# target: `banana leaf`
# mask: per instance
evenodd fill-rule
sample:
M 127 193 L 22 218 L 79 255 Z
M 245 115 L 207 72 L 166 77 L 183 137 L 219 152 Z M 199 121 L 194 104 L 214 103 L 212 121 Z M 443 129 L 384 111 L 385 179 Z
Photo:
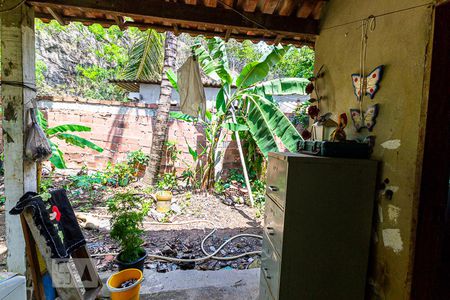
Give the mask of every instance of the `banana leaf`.
M 52 155 L 49 160 L 56 168 L 61 169 L 65 169 L 66 167 L 65 160 L 64 162 L 64 157 L 62 152 L 56 144 L 49 140 L 49 143 L 51 147 L 52 151 Z
M 198 119 L 183 113 L 179 111 L 169 112 L 169 116 L 175 119 L 180 120 L 187 122 L 194 122 Z
M 227 84 L 225 84 L 219 91 L 216 96 L 216 112 L 217 116 L 225 115 L 226 111 L 227 98 L 226 93 L 227 95 L 226 89 L 229 89 L 229 85 Z
M 248 131 L 249 129 L 249 127 L 248 126 L 243 124 L 233 123 L 229 122 L 231 123 L 224 123 L 222 126 L 222 127 L 232 131 Z
M 168 69 L 166 73 L 169 81 L 174 89 L 178 92 L 177 77 L 177 76 L 173 70 L 172 69 Z
M 269 125 L 270 123 L 274 123 L 266 112 L 267 108 L 264 107 L 264 103 L 267 106 L 266 102 L 258 101 L 258 98 L 250 96 L 246 98 L 251 102 L 249 111 L 246 119 L 246 123 L 253 138 L 264 156 L 267 157 L 269 152 L 279 152 L 279 149 L 276 143 L 275 136 Z
M 190 154 L 194 161 L 195 162 L 197 162 L 198 158 L 198 154 L 197 151 L 194 150 L 189 144 L 186 139 L 185 137 L 185 141 L 188 147 L 188 150 Z
M 87 147 L 91 149 L 95 150 L 99 152 L 103 152 L 103 148 L 102 148 L 86 139 L 83 138 L 72 134 L 66 133 L 61 133 L 55 136 L 58 137 L 56 138 L 63 140 L 68 143 L 78 147 L 83 148 Z
M 200 45 L 196 45 L 198 46 L 194 46 L 194 51 L 197 58 L 203 71 L 214 80 L 219 80 L 225 83 L 231 84 L 232 78 L 228 67 L 224 65 L 224 61 L 220 59 L 214 59 L 209 53 L 207 49 Z
M 41 110 L 37 109 L 36 110 L 36 119 L 38 124 L 45 133 L 48 127 L 48 121 L 46 120 L 44 115 Z
M 256 83 L 265 79 L 269 72 L 271 68 L 277 64 L 282 58 L 285 54 L 289 48 L 281 46 L 275 46 L 270 53 L 263 57 L 260 61 L 256 62 L 251 62 L 245 66 L 236 80 L 236 86 L 239 88 L 246 88 Z
M 86 126 L 74 124 L 63 124 L 65 125 L 60 125 L 53 127 L 49 128 L 45 131 L 48 136 L 51 136 L 58 133 L 64 133 L 69 131 L 72 132 L 90 132 L 91 130 L 91 128 Z
M 259 83 L 250 89 L 251 91 L 259 94 L 270 95 L 282 95 L 301 94 L 305 94 L 305 90 L 306 86 L 309 82 L 309 80 L 302 78 L 280 78 Z
M 232 82 L 231 72 L 229 68 L 229 63 L 226 48 L 226 44 L 221 38 L 215 37 L 208 40 L 208 47 L 211 55 L 213 59 L 217 62 L 218 68 L 217 72 L 220 78 L 225 82 L 229 84 Z
M 246 120 L 249 130 L 262 153 L 266 158 L 269 152 L 277 152 L 279 149 L 276 143 L 275 136 L 279 138 L 287 149 L 292 152 L 296 151 L 298 142 L 303 139 L 296 129 L 290 121 L 278 107 L 276 104 L 256 94 L 251 94 L 247 98 L 250 102 L 250 109 Z

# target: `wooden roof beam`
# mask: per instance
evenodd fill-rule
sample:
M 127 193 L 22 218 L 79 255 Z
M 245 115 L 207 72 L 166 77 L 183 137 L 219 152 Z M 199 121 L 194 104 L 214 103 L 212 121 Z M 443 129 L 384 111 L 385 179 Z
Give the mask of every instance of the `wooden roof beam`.
M 112 15 L 117 14 L 133 17 L 143 17 L 157 21 L 173 22 L 182 25 L 206 25 L 224 28 L 229 27 L 239 29 L 243 31 L 269 31 L 275 34 L 306 34 L 317 35 L 319 22 L 312 19 L 301 19 L 290 16 L 280 16 L 264 14 L 259 12 L 250 13 L 243 12 L 246 18 L 239 16 L 236 12 L 218 7 L 214 8 L 193 6 L 178 2 L 178 3 L 153 0 L 142 0 L 138 2 L 125 0 L 110 1 L 106 0 L 31 0 L 29 4 L 49 7 L 76 8 L 87 11 L 94 11 Z M 260 26 L 255 25 L 256 22 Z M 264 27 L 264 29 L 258 27 Z
M 239 33 L 235 34 L 229 27 L 229 30 L 225 30 L 222 32 L 215 32 L 214 36 L 220 37 L 226 39 L 234 38 L 239 41 L 248 40 L 255 42 L 264 41 L 273 42 L 276 37 L 271 36 L 257 35 L 252 36 Z M 152 28 L 159 32 L 173 31 L 174 30 L 173 26 L 155 25 L 155 24 L 132 22 L 126 22 L 125 27 L 134 27 L 145 30 Z M 305 45 L 313 47 L 314 43 L 313 38 L 309 39 L 305 38 L 299 39 L 295 39 L 296 35 L 290 35 L 282 37 L 283 44 L 292 44 L 298 46 L 303 46 Z M 79 18 L 70 18 L 70 21 L 76 22 L 80 22 L 83 24 L 92 24 L 97 23 L 109 26 L 115 25 L 114 21 L 110 19 L 105 19 Z M 178 30 L 194 36 L 201 35 L 212 35 L 211 31 L 207 31 L 198 29 L 181 28 L 178 24 Z M 36 17 L 48 22 L 52 17 L 51 15 L 42 13 L 36 13 Z
M 285 36 L 279 35 L 277 35 L 274 41 L 275 46 L 276 45 L 280 43 L 284 37 Z
M 228 9 L 232 9 L 234 5 L 234 0 L 220 0 L 219 3 L 221 3 L 223 8 Z
M 297 12 L 297 17 L 302 18 L 308 18 L 312 13 L 316 5 L 314 0 L 304 0 L 299 7 L 298 11 Z
M 204 5 L 207 7 L 216 7 L 217 5 L 217 0 L 203 0 Z
M 277 7 L 281 1 L 282 0 L 259 0 L 258 7 L 261 12 L 267 14 L 273 14 Z
M 238 0 L 237 5 L 237 7 L 245 11 L 246 12 L 254 12 L 256 9 L 257 3 L 258 5 L 258 0 Z
M 47 10 L 58 23 L 62 26 L 66 25 L 66 23 L 56 8 L 48 7 L 47 6 Z
M 312 17 L 317 20 L 319 20 L 321 15 L 322 10 L 325 4 L 325 1 L 317 1 L 314 8 L 312 12 Z
M 294 10 L 295 7 L 297 6 L 298 2 L 297 0 L 282 0 L 282 2 L 278 11 L 278 14 L 281 16 L 290 16 Z
M 226 31 L 224 38 L 224 39 L 227 43 L 229 39 L 232 32 L 232 31 L 229 27 Z
M 117 26 L 122 30 L 126 29 L 125 28 L 125 21 L 124 17 L 117 15 L 112 15 L 113 18 L 116 23 Z

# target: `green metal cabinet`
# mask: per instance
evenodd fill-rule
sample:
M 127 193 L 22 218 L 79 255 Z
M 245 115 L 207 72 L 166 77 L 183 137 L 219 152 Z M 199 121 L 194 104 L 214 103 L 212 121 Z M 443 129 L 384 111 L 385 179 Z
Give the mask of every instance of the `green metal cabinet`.
M 375 190 L 377 171 L 377 162 L 372 160 L 330 158 L 288 153 L 270 153 L 269 158 L 267 178 L 266 207 L 265 211 L 261 273 L 260 299 L 340 300 L 364 300 L 373 210 L 375 198 Z

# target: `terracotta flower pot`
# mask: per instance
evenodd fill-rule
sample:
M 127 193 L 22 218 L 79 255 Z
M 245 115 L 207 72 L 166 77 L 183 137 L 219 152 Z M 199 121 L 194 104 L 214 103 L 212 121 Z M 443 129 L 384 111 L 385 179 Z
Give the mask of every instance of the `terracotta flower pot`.
M 135 177 L 140 178 L 144 177 L 146 168 L 146 165 L 140 163 L 136 163 L 134 166 L 135 174 L 133 174 Z

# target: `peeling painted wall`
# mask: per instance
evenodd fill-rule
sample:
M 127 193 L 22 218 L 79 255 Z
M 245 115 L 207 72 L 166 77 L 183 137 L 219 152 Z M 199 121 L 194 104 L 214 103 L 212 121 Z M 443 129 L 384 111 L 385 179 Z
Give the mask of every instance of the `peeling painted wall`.
M 324 100 L 321 104 L 321 113 L 333 112 L 335 120 L 341 112 L 346 112 L 349 117 L 349 123 L 346 129 L 348 138 L 362 137 L 370 135 L 376 136 L 373 158 L 382 161 L 380 183 L 382 189 L 377 197 L 378 205 L 370 265 L 369 288 L 372 299 L 409 299 L 413 254 L 415 223 L 419 186 L 419 176 L 421 167 L 424 121 L 429 69 L 427 65 L 431 30 L 433 7 L 425 4 L 430 3 L 422 0 L 402 0 L 394 1 L 386 0 L 372 1 L 350 0 L 343 1 L 331 0 L 328 4 L 321 26 L 321 32 L 316 44 L 316 70 L 324 64 L 324 76 L 317 81 Z M 351 73 L 359 73 L 359 59 L 361 39 L 361 22 L 352 23 L 371 15 L 385 15 L 377 17 L 375 30 L 368 33 L 368 42 L 366 66 L 367 73 L 378 65 L 385 64 L 385 71 L 378 91 L 373 100 L 366 96 L 362 108 L 377 103 L 381 106 L 374 130 L 371 134 L 364 128 L 360 134 L 354 129 L 349 112 L 349 108 L 360 108 L 352 89 Z M 404 10 L 396 13 L 389 12 Z

